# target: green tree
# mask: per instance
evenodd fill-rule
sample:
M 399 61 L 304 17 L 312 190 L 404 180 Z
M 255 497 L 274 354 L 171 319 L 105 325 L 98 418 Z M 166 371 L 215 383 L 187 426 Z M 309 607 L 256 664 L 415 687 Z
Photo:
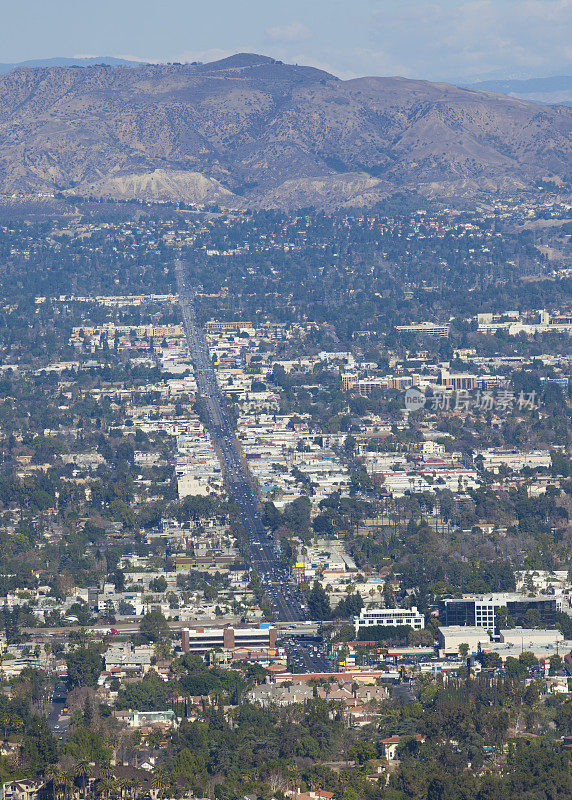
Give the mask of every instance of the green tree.
M 519 658 L 519 662 L 528 668 L 538 665 L 538 660 L 532 652 L 525 651 L 520 654 L 518 658 Z
M 164 615 L 159 610 L 154 610 L 145 614 L 141 619 L 139 628 L 141 636 L 145 638 L 149 642 L 157 642 L 169 636 L 169 625 Z
M 172 694 L 170 685 L 164 681 L 159 676 L 154 670 L 150 670 L 141 681 L 135 683 L 131 683 L 121 689 L 117 701 L 117 707 L 135 709 L 141 711 L 159 711 L 167 709 Z
M 494 652 L 484 652 L 481 657 L 481 662 L 483 667 L 489 669 L 499 669 L 502 665 L 502 660 L 499 654 Z
M 150 589 L 154 592 L 158 593 L 162 593 L 166 591 L 167 587 L 167 582 L 164 576 L 160 575 L 152 580 L 150 583 Z
M 327 594 L 321 585 L 316 580 L 308 596 L 308 607 L 310 618 L 316 620 L 324 620 L 331 617 L 331 610 Z
M 554 675 L 559 673 L 564 670 L 564 663 L 562 658 L 558 655 L 552 655 L 549 660 L 550 666 L 550 675 Z
M 103 659 L 96 645 L 91 644 L 86 647 L 80 647 L 66 654 L 67 674 L 67 680 L 70 688 L 86 686 L 95 688 L 104 665 Z
M 101 732 L 92 727 L 81 726 L 75 729 L 72 733 L 66 745 L 66 753 L 73 758 L 77 765 L 94 764 L 102 765 L 110 763 L 111 751 L 106 740 L 106 736 Z M 84 769 L 85 778 L 89 775 Z

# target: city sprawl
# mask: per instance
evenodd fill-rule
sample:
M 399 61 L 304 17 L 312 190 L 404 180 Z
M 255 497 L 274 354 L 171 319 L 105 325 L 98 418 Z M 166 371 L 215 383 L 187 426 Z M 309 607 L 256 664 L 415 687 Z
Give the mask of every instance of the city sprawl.
M 571 398 L 572 270 L 572 208 L 542 186 L 533 194 L 460 209 L 401 194 L 366 211 L 234 212 L 181 204 L 109 203 L 58 197 L 64 213 L 45 218 L 32 207 L 25 222 L 0 216 L 0 766 L 3 800 L 211 798 L 218 800 L 493 800 L 559 800 L 568 794 L 572 726 Z

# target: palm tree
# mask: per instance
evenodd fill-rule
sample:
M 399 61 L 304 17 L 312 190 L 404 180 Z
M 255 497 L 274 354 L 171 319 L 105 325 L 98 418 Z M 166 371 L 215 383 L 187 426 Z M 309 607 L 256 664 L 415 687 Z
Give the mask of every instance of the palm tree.
M 159 769 L 154 774 L 152 781 L 152 785 L 156 792 L 156 796 L 162 798 L 167 787 L 168 783 L 166 775 L 163 770 Z
M 69 771 L 62 770 L 62 772 L 60 780 L 60 784 L 63 788 L 63 793 L 64 799 L 69 797 L 73 795 L 74 777 Z
M 0 723 L 3 729 L 3 738 L 6 739 L 7 737 L 7 730 L 11 727 L 12 719 L 11 715 L 8 713 L 4 713 L 0 719 Z
M 98 766 L 98 771 L 101 777 L 108 780 L 113 777 L 113 771 L 110 765 L 101 762 Z
M 111 786 L 110 797 L 115 800 L 119 800 L 120 796 L 120 789 L 119 782 L 116 778 L 111 781 Z
M 115 784 L 114 780 L 110 777 L 103 777 L 98 783 L 98 790 L 101 796 L 105 798 L 109 797 L 113 789 Z
M 119 790 L 119 793 L 121 800 L 124 800 L 124 794 L 127 794 L 129 790 L 131 782 L 127 779 L 123 778 L 119 778 L 117 782 L 117 786 Z
M 81 757 L 75 761 L 75 775 L 80 778 L 81 784 L 81 793 L 85 798 L 85 793 L 86 783 L 93 774 L 93 766 L 87 758 Z
M 140 792 L 142 788 L 142 785 L 140 781 L 136 779 L 127 780 L 128 786 L 129 797 L 133 798 L 137 797 Z
M 62 772 L 62 767 L 58 764 L 49 764 L 44 773 L 44 778 L 51 786 L 51 791 L 52 799 L 56 800 L 60 783 Z

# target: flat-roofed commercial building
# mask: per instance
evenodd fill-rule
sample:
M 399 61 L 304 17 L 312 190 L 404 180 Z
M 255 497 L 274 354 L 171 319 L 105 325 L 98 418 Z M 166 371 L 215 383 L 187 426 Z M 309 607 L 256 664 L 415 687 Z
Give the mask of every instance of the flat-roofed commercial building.
M 252 329 L 253 327 L 252 323 L 248 321 L 222 321 L 210 320 L 205 323 L 205 328 L 208 333 L 238 332 L 244 329 Z
M 182 648 L 183 652 L 205 653 L 217 648 L 229 650 L 240 648 L 251 650 L 275 648 L 277 633 L 276 629 L 270 625 L 262 624 L 258 627 L 238 628 L 231 627 L 219 628 L 186 628 L 182 630 Z
M 408 626 L 415 630 L 420 630 L 424 628 L 424 616 L 418 612 L 416 606 L 410 609 L 394 608 L 393 609 L 383 608 L 363 608 L 358 616 L 354 618 L 354 623 L 357 634 L 371 627 L 382 626 Z
M 512 629 L 504 629 L 500 630 L 500 642 L 507 644 L 518 645 L 524 642 L 529 643 L 533 642 L 540 645 L 555 645 L 560 642 L 564 641 L 564 636 L 560 630 L 556 629 L 529 629 L 517 627 Z
M 456 390 L 471 390 L 482 387 L 482 378 L 476 375 L 465 373 L 451 373 L 447 370 L 440 370 L 439 385 Z
M 533 469 L 540 468 L 549 468 L 553 462 L 549 451 L 541 451 L 537 450 L 528 452 L 513 450 L 490 449 L 477 452 L 476 456 L 482 456 L 483 469 L 497 473 L 502 465 L 503 466 L 514 471 L 521 472 L 526 466 Z
M 416 334 L 421 334 L 434 336 L 447 337 L 449 336 L 450 325 L 448 323 L 442 324 L 427 322 L 423 322 L 415 324 L 396 326 L 395 329 L 401 332 L 408 332 Z
M 446 656 L 455 655 L 459 655 L 459 649 L 460 645 L 464 644 L 468 645 L 469 652 L 477 652 L 480 646 L 490 644 L 490 638 L 486 630 L 481 627 L 467 626 L 440 626 L 438 630 L 438 641 L 440 654 Z
M 441 601 L 441 617 L 444 621 L 446 626 L 463 626 L 484 628 L 493 630 L 496 625 L 496 614 L 500 608 L 506 608 L 509 616 L 517 619 L 529 611 L 537 611 L 543 624 L 553 625 L 559 601 L 555 597 L 545 598 L 530 598 L 523 594 L 511 593 L 492 593 L 487 595 L 466 596 L 462 598 L 446 599 Z
M 360 377 L 353 373 L 344 373 L 342 376 L 342 387 L 343 391 L 350 391 L 362 395 L 367 396 L 377 389 L 394 389 L 401 390 L 406 389 L 412 386 L 418 386 L 420 382 L 420 377 L 418 374 L 404 375 L 389 375 L 377 377 Z

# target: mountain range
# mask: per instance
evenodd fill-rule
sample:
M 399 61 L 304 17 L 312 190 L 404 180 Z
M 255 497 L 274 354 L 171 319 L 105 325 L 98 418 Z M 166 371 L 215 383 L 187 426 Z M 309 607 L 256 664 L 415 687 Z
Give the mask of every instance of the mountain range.
M 552 77 L 517 79 L 489 80 L 471 84 L 469 88 L 484 91 L 506 94 L 519 99 L 546 104 L 558 104 L 572 106 L 572 76 L 552 76 Z
M 285 64 L 265 56 L 241 54 L 209 64 L 116 66 L 110 65 L 19 67 L 0 76 L 0 192 L 5 195 L 61 192 L 101 198 L 214 203 L 232 208 L 368 205 L 398 191 L 414 191 L 430 196 L 449 198 L 519 192 L 547 175 L 557 182 L 571 179 L 572 109 L 562 106 L 543 106 L 494 93 L 417 80 L 370 77 L 344 81 L 316 68 Z
M 79 57 L 57 57 L 45 59 L 37 59 L 19 62 L 7 63 L 0 63 L 0 75 L 5 74 L 15 69 L 24 68 L 61 67 L 82 67 L 98 65 L 102 65 L 118 67 L 133 67 L 140 66 L 142 62 L 114 57 L 104 56 L 81 56 Z

